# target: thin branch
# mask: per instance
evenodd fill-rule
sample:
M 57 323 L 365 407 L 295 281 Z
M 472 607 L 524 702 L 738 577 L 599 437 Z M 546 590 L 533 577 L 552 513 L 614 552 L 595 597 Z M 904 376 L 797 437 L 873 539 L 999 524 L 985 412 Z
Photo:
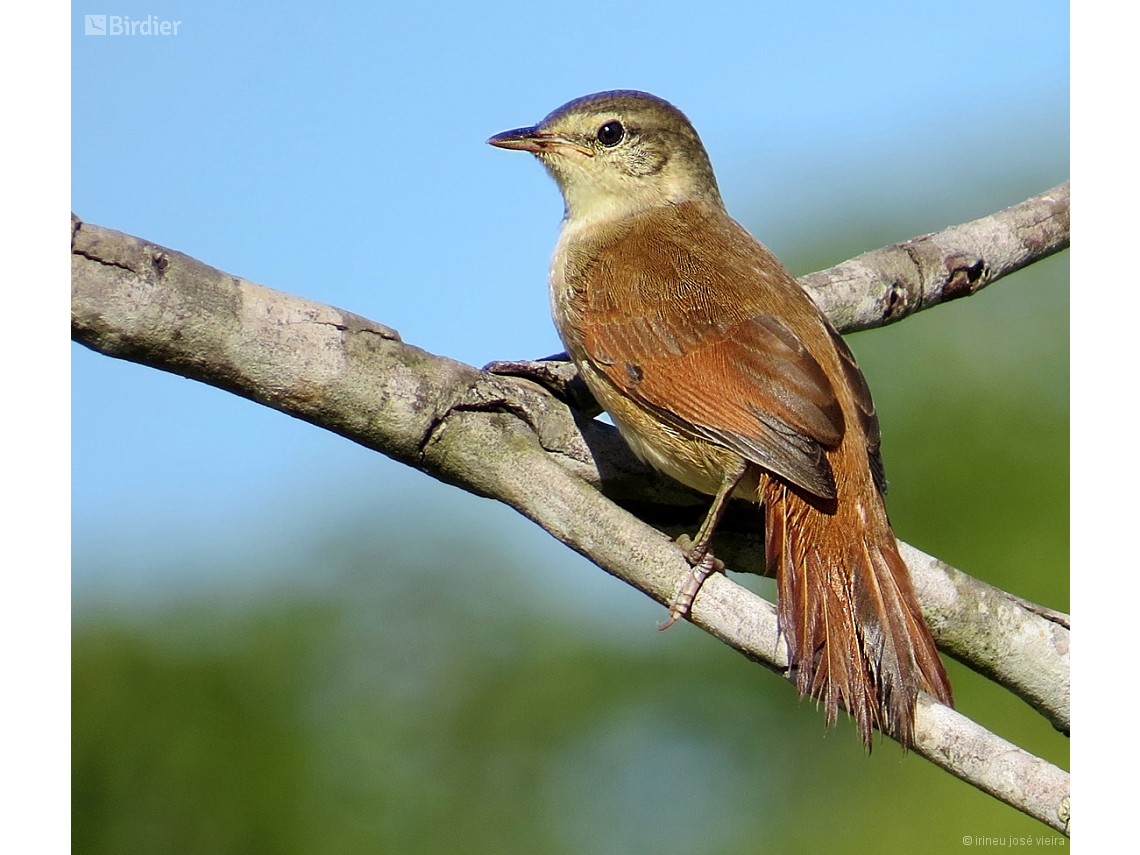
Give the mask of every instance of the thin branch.
M 218 271 L 182 254 L 76 220 L 73 224 L 73 338 L 93 349 L 215 385 L 333 431 L 445 481 L 512 506 L 595 563 L 664 604 L 689 567 L 671 539 L 616 503 L 635 509 L 646 518 L 690 513 L 705 500 L 639 464 L 611 427 L 585 417 L 528 382 L 498 377 L 402 343 L 394 330 L 340 310 L 267 289 Z M 919 704 L 915 750 L 954 774 L 1067 834 L 1068 773 L 1017 749 L 955 712 L 932 702 Z M 976 581 L 932 560 L 921 562 L 906 554 L 937 637 L 956 655 L 1005 683 L 1032 682 L 1025 671 L 1063 672 L 1065 719 L 1067 728 L 1067 631 L 1008 598 L 1018 626 L 1055 626 L 1065 644 L 1042 645 L 1030 659 L 1009 655 L 1019 636 L 996 637 L 979 659 L 966 642 L 947 642 L 956 627 L 977 619 Z M 787 668 L 773 605 L 719 574 L 709 579 L 693 605 L 692 622 L 776 672 Z M 986 259 L 991 269 L 1008 272 L 1013 262 L 996 256 Z
M 971 295 L 1006 275 L 1069 247 L 1070 188 L 1068 182 L 1000 212 L 938 232 L 865 253 L 829 269 L 802 277 L 800 281 L 841 332 L 852 332 L 896 322 L 912 314 L 950 300 Z

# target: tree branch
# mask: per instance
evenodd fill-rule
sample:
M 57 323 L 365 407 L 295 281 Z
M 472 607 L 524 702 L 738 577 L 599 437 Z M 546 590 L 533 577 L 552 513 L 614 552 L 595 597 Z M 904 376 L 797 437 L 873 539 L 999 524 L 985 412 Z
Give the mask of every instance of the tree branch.
M 666 532 L 695 519 L 708 501 L 638 463 L 612 427 L 589 418 L 527 381 L 499 377 L 403 343 L 396 331 L 347 312 L 261 287 L 204 265 L 186 255 L 73 219 L 73 339 L 100 352 L 200 380 L 311 422 L 478 495 L 497 499 L 518 510 L 594 563 L 665 604 L 690 568 Z M 1007 595 L 903 545 L 924 611 L 942 649 L 1017 692 L 1062 729 L 1068 731 L 1068 630 Z M 956 775 L 1058 830 L 1068 833 L 1068 774 L 1004 741 L 953 711 L 925 698 L 917 711 L 916 751 Z M 1067 245 L 1068 194 L 1065 186 L 1000 214 L 918 240 L 949 250 L 960 239 L 959 255 L 983 246 L 984 284 Z M 692 608 L 693 623 L 773 671 L 787 670 L 773 605 L 717 573 L 705 583 Z M 810 278 L 826 306 L 841 292 L 861 305 L 885 305 L 878 322 L 898 320 L 898 301 L 882 300 L 900 281 L 890 267 L 875 272 L 873 252 Z M 734 566 L 747 567 L 759 546 L 756 532 L 733 527 L 730 519 L 716 549 Z M 911 312 L 961 294 L 944 284 L 937 293 L 928 284 Z M 873 325 L 861 309 L 843 324 Z M 855 299 L 850 292 L 856 279 L 871 289 Z M 987 238 L 996 232 L 1022 234 L 1020 241 Z M 1054 236 L 1035 244 L 1028 235 L 1035 229 Z M 859 278 L 844 271 L 859 261 Z
M 912 314 L 947 301 L 971 295 L 1004 276 L 1069 247 L 1070 186 L 1067 182 L 1000 212 L 957 226 L 865 253 L 829 269 L 804 276 L 799 280 L 842 333 L 852 332 L 897 322 Z

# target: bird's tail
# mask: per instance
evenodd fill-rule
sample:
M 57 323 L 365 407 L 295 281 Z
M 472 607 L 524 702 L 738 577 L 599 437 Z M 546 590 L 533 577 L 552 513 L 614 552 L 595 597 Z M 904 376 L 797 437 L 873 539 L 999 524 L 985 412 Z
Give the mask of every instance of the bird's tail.
M 760 492 L 765 506 L 767 569 L 777 577 L 779 623 L 788 645 L 791 670 L 802 697 L 808 694 L 824 702 L 828 724 L 834 724 L 840 704 L 855 718 L 864 744 L 871 749 L 873 727 L 896 738 L 905 747 L 912 746 L 916 698 L 920 688 L 947 705 L 953 704 L 948 678 L 919 608 L 907 568 L 901 558 L 880 497 L 874 492 L 866 502 L 815 500 L 767 474 L 761 478 Z

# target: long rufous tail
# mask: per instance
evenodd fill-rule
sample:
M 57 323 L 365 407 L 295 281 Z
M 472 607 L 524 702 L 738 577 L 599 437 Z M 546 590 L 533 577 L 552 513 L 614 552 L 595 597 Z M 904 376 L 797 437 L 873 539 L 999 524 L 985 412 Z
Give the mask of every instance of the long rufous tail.
M 840 704 L 855 718 L 863 742 L 870 751 L 873 727 L 896 738 L 905 747 L 912 746 L 917 692 L 922 689 L 947 705 L 953 704 L 949 681 L 916 600 L 909 573 L 900 555 L 880 497 L 874 492 L 864 501 L 827 502 L 806 496 L 776 478 L 764 475 L 759 489 L 765 506 L 767 569 L 777 577 L 779 623 L 788 646 L 792 674 L 802 696 L 810 695 L 824 702 L 828 724 L 834 724 Z

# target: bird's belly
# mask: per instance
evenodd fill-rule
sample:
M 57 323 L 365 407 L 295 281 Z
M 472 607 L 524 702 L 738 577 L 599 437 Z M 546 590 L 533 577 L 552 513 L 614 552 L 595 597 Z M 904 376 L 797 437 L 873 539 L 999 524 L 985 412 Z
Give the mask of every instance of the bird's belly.
M 587 363 L 579 362 L 579 369 L 589 388 L 639 459 L 687 486 L 705 494 L 714 495 L 719 491 L 726 473 L 738 465 L 740 457 L 727 449 L 684 435 L 616 390 Z

